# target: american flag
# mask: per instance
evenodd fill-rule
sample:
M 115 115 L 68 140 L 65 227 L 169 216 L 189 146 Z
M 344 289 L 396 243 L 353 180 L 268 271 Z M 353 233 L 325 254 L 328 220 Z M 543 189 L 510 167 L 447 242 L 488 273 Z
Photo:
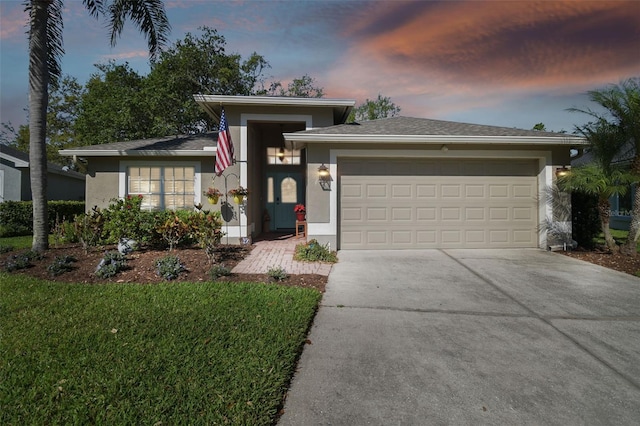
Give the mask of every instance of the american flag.
M 234 150 L 228 125 L 225 115 L 224 107 L 222 109 L 218 134 L 217 149 L 215 165 L 215 172 L 217 176 L 220 176 L 226 168 L 233 164 Z

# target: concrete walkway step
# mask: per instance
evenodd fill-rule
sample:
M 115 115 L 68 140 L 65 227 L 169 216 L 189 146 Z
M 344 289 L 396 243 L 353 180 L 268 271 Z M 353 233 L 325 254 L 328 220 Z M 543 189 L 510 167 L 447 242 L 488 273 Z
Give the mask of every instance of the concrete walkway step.
M 268 236 L 258 241 L 254 242 L 254 247 L 250 254 L 232 269 L 232 273 L 245 274 L 265 274 L 272 268 L 282 267 L 289 274 L 295 275 L 306 274 L 315 274 L 328 276 L 333 265 L 329 263 L 313 262 L 303 262 L 293 260 L 296 245 L 305 243 L 304 238 L 296 238 L 291 234 L 278 235 Z

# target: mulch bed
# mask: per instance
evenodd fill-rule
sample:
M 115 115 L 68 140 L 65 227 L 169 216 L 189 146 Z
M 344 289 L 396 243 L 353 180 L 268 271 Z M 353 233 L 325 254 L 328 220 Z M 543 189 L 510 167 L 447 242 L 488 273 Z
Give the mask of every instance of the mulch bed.
M 567 256 L 575 258 L 596 264 L 632 275 L 636 275 L 640 274 L 640 256 L 629 256 L 618 253 L 614 254 L 608 251 L 600 249 L 590 250 L 583 250 L 579 248 L 579 249 L 572 251 L 562 252 Z
M 203 250 L 197 247 L 179 248 L 172 251 L 164 250 L 146 250 L 136 251 L 127 255 L 127 269 L 108 279 L 101 279 L 95 273 L 97 267 L 105 252 L 116 250 L 116 246 L 98 247 L 91 247 L 86 253 L 80 245 L 65 245 L 58 247 L 52 246 L 45 254 L 44 259 L 32 261 L 33 266 L 26 269 L 18 270 L 11 273 L 24 274 L 46 280 L 61 282 L 94 284 L 103 283 L 130 283 L 151 284 L 165 281 L 156 273 L 155 262 L 159 259 L 169 254 L 177 256 L 182 264 L 186 267 L 186 271 L 173 281 L 184 282 L 199 282 L 212 281 L 209 272 L 212 266 L 209 262 Z M 312 274 L 302 275 L 290 275 L 282 281 L 277 281 L 277 284 L 310 288 L 314 288 L 324 293 L 327 276 Z M 242 246 L 224 245 L 220 247 L 219 263 L 231 269 L 245 257 L 249 254 L 253 246 Z M 250 282 L 275 283 L 267 274 L 231 274 L 233 275 L 217 278 L 218 282 Z M 73 263 L 73 270 L 54 277 L 47 268 L 58 256 L 73 256 L 77 261 Z M 7 261 L 22 251 L 5 253 L 0 256 L 0 267 L 4 269 Z

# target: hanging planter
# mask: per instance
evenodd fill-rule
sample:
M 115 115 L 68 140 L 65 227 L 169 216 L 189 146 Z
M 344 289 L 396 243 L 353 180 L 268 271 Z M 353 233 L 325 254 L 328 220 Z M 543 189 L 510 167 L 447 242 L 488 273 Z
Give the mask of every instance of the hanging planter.
M 214 188 L 208 188 L 207 191 L 203 192 L 203 193 L 207 198 L 210 204 L 214 205 L 218 203 L 219 198 L 222 194 L 218 189 Z
M 306 219 L 306 209 L 304 205 L 302 204 L 297 204 L 294 208 L 294 213 L 295 211 L 297 221 L 305 221 Z
M 228 190 L 228 195 L 232 196 L 234 200 L 235 203 L 239 205 L 243 203 L 244 199 L 244 197 L 248 195 L 249 191 L 245 188 L 241 186 L 238 187 L 229 191 Z

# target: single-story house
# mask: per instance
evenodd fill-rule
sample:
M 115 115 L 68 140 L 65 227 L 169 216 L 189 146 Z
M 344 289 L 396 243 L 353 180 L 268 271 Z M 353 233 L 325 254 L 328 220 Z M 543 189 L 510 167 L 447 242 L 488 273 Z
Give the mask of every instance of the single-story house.
M 0 143 L 0 201 L 28 201 L 32 200 L 30 177 L 29 154 Z M 47 163 L 47 200 L 69 200 L 80 201 L 85 199 L 85 175 L 53 163 Z
M 546 247 L 546 236 L 538 225 L 553 213 L 542 195 L 545 187 L 552 184 L 557 169 L 569 164 L 571 148 L 585 144 L 582 139 L 571 135 L 407 117 L 394 117 L 359 123 L 344 124 L 356 101 L 345 99 L 204 95 L 196 95 L 195 100 L 218 121 L 224 109 L 235 151 L 235 163 L 219 177 L 214 176 L 217 133 L 131 141 L 61 150 L 60 154 L 73 156 L 87 160 L 87 208 L 107 206 L 111 198 L 142 194 L 145 208 L 190 208 L 200 203 L 207 209 L 220 209 L 227 224 L 224 230 L 231 237 L 253 237 L 267 231 L 290 230 L 296 228 L 295 204 L 305 204 L 308 236 L 335 249 L 472 248 Z M 225 192 L 239 186 L 247 188 L 251 192 L 239 207 L 228 196 L 212 206 L 203 194 L 210 186 Z

